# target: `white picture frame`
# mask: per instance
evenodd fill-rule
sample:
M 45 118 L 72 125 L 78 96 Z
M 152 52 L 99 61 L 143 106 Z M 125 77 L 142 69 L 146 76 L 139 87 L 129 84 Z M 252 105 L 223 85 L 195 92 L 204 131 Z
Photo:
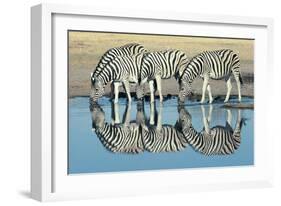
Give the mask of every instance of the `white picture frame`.
M 255 187 L 265 187 L 272 186 L 273 170 L 273 135 L 269 132 L 270 126 L 266 112 L 271 103 L 262 98 L 262 93 L 268 92 L 264 86 L 273 87 L 269 77 L 273 74 L 273 37 L 273 20 L 268 18 L 194 14 L 184 13 L 165 13 L 148 11 L 126 10 L 116 10 L 108 8 L 94 8 L 90 7 L 50 4 L 41 4 L 31 8 L 31 68 L 32 73 L 31 80 L 31 106 L 32 110 L 31 119 L 31 198 L 41 201 L 76 199 L 142 194 L 198 191 Z M 67 100 L 67 76 L 65 72 L 67 53 L 65 32 L 69 29 L 86 30 L 91 30 L 116 31 L 125 31 L 159 33 L 165 33 L 165 25 L 169 25 L 170 29 L 174 27 L 173 34 L 183 34 L 181 28 L 193 28 L 184 34 L 203 36 L 246 37 L 254 37 L 258 40 L 255 49 L 255 165 L 251 167 L 238 167 L 220 168 L 168 170 L 137 172 L 127 172 L 74 176 L 70 177 L 67 175 L 66 148 L 65 142 L 67 114 L 65 108 Z M 144 26 L 146 31 L 140 26 L 136 27 L 137 24 Z M 262 141 L 262 137 L 266 137 L 266 141 Z M 120 23 L 117 28 L 115 21 Z M 206 28 L 212 28 L 206 33 Z M 160 27 L 153 27 L 153 23 Z

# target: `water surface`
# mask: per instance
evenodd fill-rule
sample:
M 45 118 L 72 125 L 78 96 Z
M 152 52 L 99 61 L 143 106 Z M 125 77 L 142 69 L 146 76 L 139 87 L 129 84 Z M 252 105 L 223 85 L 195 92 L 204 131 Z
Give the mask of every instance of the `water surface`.
M 179 151 L 164 151 L 152 152 L 146 149 L 137 153 L 128 152 L 116 152 L 112 151 L 103 144 L 95 131 L 92 130 L 93 124 L 92 114 L 89 108 L 89 99 L 86 97 L 78 97 L 69 99 L 68 163 L 68 173 L 71 174 L 126 171 L 147 170 L 172 169 L 189 168 L 216 167 L 237 166 L 254 165 L 254 147 L 253 120 L 254 110 L 246 109 L 240 111 L 240 119 L 243 119 L 241 131 L 241 144 L 232 154 L 222 155 L 221 154 L 207 155 L 200 152 L 189 144 L 183 149 Z M 119 115 L 120 123 L 116 125 L 122 125 L 124 114 L 130 117 L 130 124 L 136 124 L 137 114 L 137 104 L 134 100 L 131 104 L 130 113 L 126 113 L 126 99 L 121 98 L 114 113 L 114 105 L 112 105 L 108 98 L 104 97 L 99 100 L 100 108 L 104 111 L 105 121 L 109 124 L 113 124 L 116 119 L 116 115 Z M 235 128 L 238 117 L 239 110 L 235 109 L 227 110 L 221 107 L 224 103 L 214 103 L 212 106 L 211 118 L 209 122 L 210 128 L 218 126 Z M 161 120 L 162 125 L 169 125 L 174 127 L 179 118 L 178 107 L 176 98 L 171 98 L 164 102 L 161 108 L 157 99 L 154 113 L 155 111 L 155 125 L 160 111 L 162 115 Z M 189 113 L 192 118 L 192 125 L 197 132 L 204 130 L 203 112 L 204 110 L 207 119 L 210 112 L 210 105 L 206 104 L 202 106 L 195 102 L 183 108 Z M 144 102 L 143 108 L 143 112 L 146 119 L 146 124 L 149 126 L 152 112 L 152 108 L 149 102 Z M 253 99 L 249 98 L 243 98 L 243 102 L 248 103 L 253 103 Z M 230 125 L 226 124 L 228 119 Z M 235 99 L 230 101 L 236 101 Z

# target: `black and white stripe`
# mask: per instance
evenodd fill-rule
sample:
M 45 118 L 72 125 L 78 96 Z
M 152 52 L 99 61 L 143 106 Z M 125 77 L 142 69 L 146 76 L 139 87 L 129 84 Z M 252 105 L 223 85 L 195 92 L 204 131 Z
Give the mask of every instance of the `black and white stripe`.
M 194 128 L 190 128 L 184 132 L 185 136 L 185 138 L 187 138 L 188 143 L 197 151 L 205 155 L 222 155 L 231 154 L 240 147 L 241 139 L 240 132 L 236 131 L 234 132 L 230 129 L 232 128 L 227 128 L 228 126 L 224 127 L 218 126 L 216 127 L 211 128 L 211 133 L 203 132 L 202 133 L 198 133 Z
M 181 106 L 179 117 L 179 121 L 181 125 L 182 131 L 183 134 L 189 144 L 194 150 L 199 152 L 205 155 L 226 155 L 234 153 L 239 147 L 241 143 L 241 130 L 244 120 L 239 117 L 238 114 L 236 125 L 233 131 L 231 125 L 226 121 L 226 126 L 216 126 L 209 129 L 205 128 L 202 132 L 198 132 L 193 128 L 190 114 Z
M 142 53 L 138 54 L 122 56 L 118 56 L 107 64 L 96 76 L 95 74 L 95 80 L 93 85 L 93 89 L 92 93 L 91 98 L 95 101 L 104 94 L 104 86 L 109 83 L 113 82 L 114 86 L 115 99 L 114 102 L 117 103 L 118 101 L 118 95 L 119 91 L 118 89 L 121 84 L 123 84 L 128 97 L 128 101 L 131 102 L 130 88 L 130 84 L 133 83 L 137 84 L 140 73 L 140 67 L 143 55 Z
M 97 66 L 91 76 L 92 81 L 94 81 L 95 76 L 97 76 L 103 69 L 106 65 L 117 57 L 119 56 L 123 56 L 130 55 L 128 56 L 135 54 L 142 53 L 146 52 L 146 50 L 142 45 L 135 43 L 131 43 L 118 47 L 112 48 L 105 52 L 101 58 Z
M 143 126 L 142 130 L 142 134 L 143 142 L 145 149 L 146 150 L 150 152 L 156 153 L 163 152 L 172 152 L 181 151 L 186 148 L 187 144 L 187 142 L 182 133 L 173 126 L 171 125 L 163 125 L 161 129 L 160 130 L 153 126 L 145 128 Z
M 104 88 L 107 83 L 110 83 L 119 77 L 117 77 L 112 74 L 115 72 L 108 70 L 108 69 L 113 67 L 117 68 L 116 67 L 118 63 L 118 60 L 121 65 L 124 64 L 128 63 L 129 60 L 124 59 L 122 64 L 121 64 L 120 59 L 116 60 L 117 58 L 128 57 L 139 54 L 143 54 L 146 50 L 142 45 L 133 43 L 132 44 L 128 44 L 123 46 L 110 49 L 102 56 L 95 70 L 91 75 L 91 84 L 92 86 L 91 95 L 90 95 L 92 100 L 95 101 L 104 94 Z M 118 88 L 121 84 L 117 84 L 113 86 Z M 115 63 L 110 65 L 112 66 L 108 66 L 108 65 L 113 62 Z M 139 61 L 136 59 L 132 60 L 135 61 Z M 106 67 L 108 67 L 107 70 L 105 71 Z M 140 61 L 136 63 L 140 64 Z M 137 79 L 133 81 L 137 82 Z M 116 72 L 115 75 L 117 75 Z M 139 77 L 134 77 L 137 78 Z M 126 86 L 128 85 L 123 85 Z
M 105 115 L 103 111 L 99 105 L 94 104 L 90 107 L 92 114 L 92 128 L 103 145 L 106 149 L 112 152 L 117 153 L 137 154 L 146 151 L 154 153 L 167 152 L 172 152 L 181 151 L 186 148 L 188 144 L 185 138 L 180 129 L 176 124 L 175 126 L 169 125 L 162 125 L 161 118 L 161 114 L 159 111 L 157 118 L 157 124 L 153 124 L 151 118 L 149 123 L 146 122 L 146 118 L 144 112 L 144 105 L 138 106 L 137 116 L 135 121 L 129 121 L 130 113 L 130 104 L 127 104 L 122 123 L 118 123 L 119 119 L 118 114 L 118 104 L 112 104 L 114 108 L 113 111 L 113 115 L 114 123 L 112 124 L 105 122 Z M 154 110 L 149 111 L 154 113 Z M 152 114 L 149 115 L 153 116 Z
M 122 126 L 124 125 L 113 125 L 106 123 L 103 126 L 96 129 L 96 133 L 105 148 L 112 152 L 117 153 L 126 153 L 135 154 L 143 152 L 143 145 L 138 126 L 132 129 L 133 128 L 129 128 Z
M 137 154 L 143 152 L 144 150 L 142 142 L 140 128 L 138 124 L 132 123 L 124 123 L 120 124 L 118 123 L 110 124 L 105 121 L 105 115 L 101 107 L 97 104 L 93 104 L 90 108 L 92 113 L 92 128 L 106 149 L 114 153 L 120 153 Z M 128 114 L 124 114 L 129 117 L 129 112 Z
M 162 124 L 162 105 L 159 106 L 159 112 L 157 112 L 155 103 L 151 103 L 150 108 L 150 116 L 149 123 L 143 124 L 141 124 L 143 144 L 146 151 L 153 152 L 153 153 L 168 152 L 174 152 L 181 151 L 186 148 L 187 144 L 188 144 L 185 138 L 177 124 L 175 125 Z
M 185 53 L 179 50 L 169 50 L 165 51 L 153 52 L 146 53 L 143 59 L 141 67 L 141 75 L 139 81 L 141 85 L 148 81 L 150 86 L 151 100 L 152 103 L 154 100 L 154 90 L 153 81 L 156 80 L 157 86 L 158 92 L 159 90 L 160 101 L 162 101 L 163 100 L 161 87 L 161 79 L 168 79 L 174 76 L 177 79 L 182 73 L 185 67 L 188 62 L 188 59 Z
M 194 80 L 196 78 L 200 76 L 204 79 L 202 90 L 202 95 L 201 102 L 204 102 L 205 98 L 205 92 L 207 88 L 209 95 L 209 102 L 211 103 L 213 99 L 211 92 L 211 88 L 209 84 L 209 79 L 219 80 L 220 79 L 224 79 L 227 84 L 227 94 L 225 100 L 226 103 L 229 99 L 230 92 L 232 87 L 230 78 L 232 73 L 237 83 L 239 100 L 241 101 L 240 85 L 243 84 L 241 74 L 239 70 L 240 66 L 240 61 L 238 55 L 229 49 L 225 49 L 221 50 L 211 51 L 206 51 L 196 56 L 190 60 L 182 74 L 179 80 L 180 84 L 179 101 L 182 102 L 184 101 L 186 96 L 190 95 L 191 91 L 191 84 Z

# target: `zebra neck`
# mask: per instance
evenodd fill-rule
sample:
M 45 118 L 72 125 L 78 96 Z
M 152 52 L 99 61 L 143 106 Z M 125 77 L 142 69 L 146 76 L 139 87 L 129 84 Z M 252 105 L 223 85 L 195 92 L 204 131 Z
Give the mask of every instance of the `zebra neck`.
M 207 137 L 202 133 L 197 132 L 194 128 L 191 127 L 187 133 L 184 133 L 184 135 L 188 143 L 194 150 L 200 152 L 205 153 L 206 149 L 208 149 L 209 142 L 209 138 L 205 138 Z
M 199 139 L 200 137 L 201 139 L 202 134 L 198 132 L 191 126 L 192 127 L 187 128 L 183 130 L 183 133 L 188 142 L 191 143 Z
M 204 72 L 203 68 L 203 64 L 204 64 L 202 59 L 199 55 L 198 57 L 193 58 L 187 66 L 185 70 L 185 75 L 187 76 L 188 80 L 190 83 L 194 81 L 194 79 L 200 75 Z
M 103 124 L 103 125 L 96 130 L 96 132 L 98 136 L 102 136 L 104 138 L 109 134 L 112 132 L 112 126 L 110 124 L 106 123 Z
M 97 81 L 99 81 L 99 82 L 103 84 L 101 85 L 105 85 L 113 80 L 111 80 L 112 78 L 107 77 L 109 76 L 104 76 L 98 75 L 100 76 L 96 77 Z

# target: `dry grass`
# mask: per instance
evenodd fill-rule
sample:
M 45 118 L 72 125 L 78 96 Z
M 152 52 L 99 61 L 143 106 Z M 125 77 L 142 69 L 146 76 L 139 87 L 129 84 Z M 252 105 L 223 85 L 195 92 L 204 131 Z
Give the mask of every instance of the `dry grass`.
M 143 45 L 150 51 L 172 49 L 178 49 L 184 51 L 189 58 L 205 50 L 214 50 L 227 48 L 233 50 L 239 54 L 241 61 L 241 69 L 242 75 L 253 76 L 254 40 L 235 39 L 213 38 L 198 37 L 176 36 L 125 34 L 113 33 L 91 32 L 73 32 L 75 31 L 69 33 L 69 92 L 70 96 L 84 96 L 89 94 L 90 88 L 90 74 L 95 68 L 100 58 L 108 49 L 130 43 L 139 43 Z M 163 94 L 177 94 L 177 84 L 174 79 L 165 81 L 165 85 L 169 84 L 169 87 L 164 87 Z M 224 93 L 225 89 L 225 83 L 217 81 L 212 83 L 216 85 L 217 93 L 214 89 L 214 94 Z M 242 93 L 249 96 L 253 96 L 253 85 L 244 86 Z M 201 89 L 200 82 L 195 83 L 195 89 L 199 94 Z M 234 92 L 236 92 L 234 86 Z

